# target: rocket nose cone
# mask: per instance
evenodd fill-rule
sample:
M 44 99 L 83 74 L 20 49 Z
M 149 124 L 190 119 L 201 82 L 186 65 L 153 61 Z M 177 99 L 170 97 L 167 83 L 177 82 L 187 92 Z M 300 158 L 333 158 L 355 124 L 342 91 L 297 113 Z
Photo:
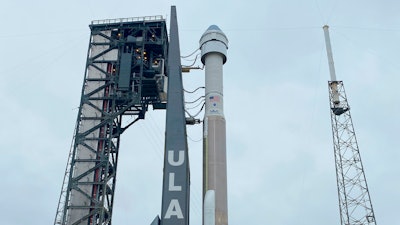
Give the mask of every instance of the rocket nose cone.
M 223 31 L 216 25 L 212 25 L 206 30 L 209 31 L 214 30 Z
M 211 25 L 211 27 L 210 25 L 206 31 L 205 31 L 203 35 L 207 34 L 208 33 L 214 33 L 212 32 L 219 33 L 225 35 L 223 31 L 216 25 Z
M 226 39 L 227 39 L 226 36 L 222 30 L 216 25 L 213 25 L 209 26 L 207 30 L 203 33 L 202 37 L 204 37 L 208 35 L 209 34 L 215 33 L 223 35 L 225 38 Z

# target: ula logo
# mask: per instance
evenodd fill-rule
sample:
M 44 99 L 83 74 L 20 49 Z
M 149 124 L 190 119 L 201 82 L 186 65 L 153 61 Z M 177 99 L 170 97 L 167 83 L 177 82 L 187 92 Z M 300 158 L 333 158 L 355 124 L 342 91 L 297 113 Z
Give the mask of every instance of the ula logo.
M 169 150 L 168 153 L 168 166 L 170 169 L 168 176 L 168 192 L 182 192 L 182 185 L 184 184 L 176 184 L 175 180 L 177 167 L 179 167 L 183 165 L 185 161 L 185 152 L 186 151 L 182 150 L 177 151 Z M 179 219 L 183 219 L 184 218 L 179 200 L 175 198 L 171 198 L 167 209 L 165 213 L 164 219 L 169 219 L 173 216 L 175 216 Z M 177 161 L 175 158 L 176 158 L 175 153 L 179 152 Z M 185 171 L 184 167 L 181 171 Z

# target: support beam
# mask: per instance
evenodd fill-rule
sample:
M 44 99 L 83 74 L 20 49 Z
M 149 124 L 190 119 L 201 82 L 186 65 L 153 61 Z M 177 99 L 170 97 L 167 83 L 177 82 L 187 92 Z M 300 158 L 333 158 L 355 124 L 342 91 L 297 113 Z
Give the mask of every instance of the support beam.
M 168 56 L 168 87 L 166 121 L 166 132 L 164 162 L 163 193 L 162 200 L 161 225 L 189 225 L 189 196 L 190 198 L 188 151 L 186 133 L 186 124 L 184 106 L 184 100 L 182 78 L 181 70 L 180 53 L 178 29 L 176 7 L 172 5 L 171 10 L 170 33 L 170 38 Z

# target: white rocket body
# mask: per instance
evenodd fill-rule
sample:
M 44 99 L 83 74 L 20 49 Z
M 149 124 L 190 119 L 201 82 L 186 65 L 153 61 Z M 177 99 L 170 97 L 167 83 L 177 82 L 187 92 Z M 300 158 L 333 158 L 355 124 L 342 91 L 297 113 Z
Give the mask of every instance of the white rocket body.
M 228 40 L 224 34 L 217 26 L 211 25 L 202 36 L 200 40 L 201 58 L 202 62 L 205 66 L 205 109 L 203 133 L 203 188 L 204 206 L 203 225 L 228 225 L 227 195 L 226 139 L 226 128 L 223 107 L 223 65 L 226 61 L 226 54 L 228 46 Z M 207 193 L 211 193 L 214 199 L 213 206 L 209 205 L 213 201 L 207 200 Z M 214 216 L 210 217 L 210 211 L 213 207 Z M 213 218 L 216 222 L 210 223 L 209 218 Z
M 204 225 L 215 225 L 215 191 L 213 190 L 208 190 L 205 195 L 204 198 L 204 211 L 203 209 L 204 217 Z

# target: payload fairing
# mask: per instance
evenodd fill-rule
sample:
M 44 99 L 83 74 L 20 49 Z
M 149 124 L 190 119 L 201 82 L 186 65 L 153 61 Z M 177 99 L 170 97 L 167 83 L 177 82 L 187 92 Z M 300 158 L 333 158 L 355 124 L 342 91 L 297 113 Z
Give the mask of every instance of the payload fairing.
M 228 225 L 227 195 L 226 139 L 226 130 L 225 119 L 223 111 L 223 65 L 227 59 L 226 55 L 228 46 L 228 39 L 218 26 L 212 24 L 202 36 L 200 40 L 201 60 L 205 67 L 205 109 L 203 133 L 203 187 L 204 209 L 203 221 L 204 225 Z M 210 213 L 211 209 L 215 213 Z

